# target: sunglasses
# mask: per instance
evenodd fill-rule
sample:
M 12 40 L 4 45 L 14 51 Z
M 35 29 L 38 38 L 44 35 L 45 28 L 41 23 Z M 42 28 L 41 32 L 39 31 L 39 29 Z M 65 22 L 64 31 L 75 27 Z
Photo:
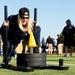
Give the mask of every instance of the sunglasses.
M 29 19 L 29 17 L 19 16 L 23 19 Z

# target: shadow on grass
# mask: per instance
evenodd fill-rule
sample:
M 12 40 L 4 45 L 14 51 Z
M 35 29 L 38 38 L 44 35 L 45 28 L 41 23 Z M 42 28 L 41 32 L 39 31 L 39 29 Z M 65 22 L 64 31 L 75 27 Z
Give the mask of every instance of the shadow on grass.
M 0 64 L 0 68 L 3 69 L 7 69 L 11 70 L 16 71 L 29 72 L 33 72 L 34 70 L 34 68 L 26 67 L 20 66 L 16 67 L 18 66 L 9 65 L 11 64 L 8 65 Z

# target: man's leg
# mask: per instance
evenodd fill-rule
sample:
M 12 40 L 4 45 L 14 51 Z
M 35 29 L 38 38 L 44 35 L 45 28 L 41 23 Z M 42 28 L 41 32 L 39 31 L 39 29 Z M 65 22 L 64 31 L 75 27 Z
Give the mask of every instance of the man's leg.
M 73 47 L 71 45 L 70 47 L 70 57 L 72 57 L 72 51 Z
M 60 44 L 57 45 L 58 49 L 58 56 L 60 53 Z
M 65 57 L 69 56 L 68 55 L 68 46 L 65 46 Z

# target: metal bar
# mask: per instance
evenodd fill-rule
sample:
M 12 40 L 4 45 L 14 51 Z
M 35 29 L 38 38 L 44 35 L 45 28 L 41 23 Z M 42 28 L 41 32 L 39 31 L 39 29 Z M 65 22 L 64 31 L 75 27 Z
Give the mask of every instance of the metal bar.
M 34 21 L 37 21 L 37 8 L 34 8 Z
M 59 59 L 59 66 L 63 66 L 63 59 Z
M 36 28 L 37 16 L 37 8 L 34 8 L 34 33 Z M 35 33 L 34 36 L 35 38 Z
M 8 35 L 8 28 L 9 27 L 5 26 L 4 31 L 4 43 L 3 47 L 4 45 L 3 50 L 4 51 L 3 54 L 4 52 L 3 56 L 4 54 L 5 64 L 7 64 L 8 52 L 8 41 L 7 43 Z M 7 12 L 7 6 L 4 6 L 4 20 L 7 21 L 7 15 L 8 17 Z
M 35 32 L 36 28 L 37 16 L 37 8 L 34 8 L 34 39 L 35 37 Z M 37 51 L 36 47 L 34 47 L 34 53 L 38 52 Z M 36 40 L 36 39 L 35 38 L 35 40 Z

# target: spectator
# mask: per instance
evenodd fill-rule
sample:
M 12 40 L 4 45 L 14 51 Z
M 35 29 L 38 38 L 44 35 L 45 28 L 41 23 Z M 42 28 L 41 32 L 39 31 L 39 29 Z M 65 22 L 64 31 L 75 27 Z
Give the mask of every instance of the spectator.
M 63 52 L 63 43 L 62 39 L 58 33 L 57 36 L 58 37 L 57 40 L 57 45 L 58 53 L 60 56 Z
M 52 51 L 53 55 L 55 51 L 56 46 L 55 48 L 55 39 L 53 38 L 52 37 L 53 41 L 53 53 Z
M 46 53 L 46 43 L 44 37 L 43 37 L 41 42 L 42 44 L 43 53 Z
M 46 41 L 47 46 L 48 44 L 48 50 L 49 54 L 52 54 L 53 48 L 53 40 L 49 35 Z
M 73 41 L 73 34 L 74 26 L 71 25 L 71 20 L 69 18 L 66 22 L 66 25 L 63 29 L 62 33 L 64 37 L 64 41 L 65 53 L 64 57 L 65 55 L 65 57 L 69 56 L 72 57 L 72 53 Z M 68 55 L 68 51 L 70 50 L 70 55 Z

